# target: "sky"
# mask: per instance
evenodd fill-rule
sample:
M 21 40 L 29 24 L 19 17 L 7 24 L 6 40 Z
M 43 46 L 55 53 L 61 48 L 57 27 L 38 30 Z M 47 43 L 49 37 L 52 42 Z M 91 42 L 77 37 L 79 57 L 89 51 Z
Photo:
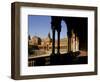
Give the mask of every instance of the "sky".
M 28 33 L 31 37 L 34 36 L 38 36 L 42 38 L 46 38 L 46 36 L 47 38 L 49 31 L 52 39 L 52 35 L 51 24 L 51 16 L 41 16 L 33 15 L 29 15 L 28 18 Z M 66 24 L 65 25 L 64 21 L 62 21 L 61 26 L 62 26 L 61 30 L 61 34 L 60 37 L 63 38 L 67 37 L 67 31 L 66 33 L 67 29 Z M 55 38 L 57 39 L 57 31 L 56 34 Z

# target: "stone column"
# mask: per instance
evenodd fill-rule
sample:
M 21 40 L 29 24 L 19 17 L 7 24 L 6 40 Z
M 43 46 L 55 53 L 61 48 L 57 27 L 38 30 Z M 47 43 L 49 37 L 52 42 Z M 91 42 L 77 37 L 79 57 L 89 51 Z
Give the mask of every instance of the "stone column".
M 60 54 L 60 31 L 56 32 L 58 33 L 58 45 L 57 54 Z
M 68 38 L 68 52 L 72 51 L 71 50 L 71 31 L 69 31 L 67 32 Z
M 52 29 L 52 55 L 55 54 L 55 29 Z

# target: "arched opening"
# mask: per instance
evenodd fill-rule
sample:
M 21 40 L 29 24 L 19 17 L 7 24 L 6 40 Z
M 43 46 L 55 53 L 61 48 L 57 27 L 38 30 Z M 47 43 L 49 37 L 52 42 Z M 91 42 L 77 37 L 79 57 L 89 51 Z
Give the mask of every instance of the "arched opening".
M 67 30 L 68 32 L 67 27 L 67 23 L 66 25 L 65 21 L 62 20 L 61 22 L 61 26 L 60 39 L 60 53 L 63 54 L 68 52 L 68 43 Z
M 51 24 L 52 28 L 51 26 L 52 30 L 53 36 L 53 40 L 52 44 L 53 42 L 52 46 L 53 50 L 52 48 L 53 52 L 53 54 L 60 54 L 67 53 L 65 54 L 69 53 L 70 55 L 70 52 L 75 52 L 79 51 L 79 35 L 77 34 L 79 34 L 77 30 L 79 27 L 79 23 L 78 25 L 79 19 L 80 18 L 66 17 L 54 17 L 53 15 Z M 55 48 L 57 51 L 57 53 L 55 53 Z M 58 40 L 55 40 L 55 36 L 56 34 L 56 39 Z M 67 24 L 68 22 L 68 26 Z
M 55 54 L 57 54 L 57 50 L 58 44 L 57 32 L 56 30 L 55 33 Z

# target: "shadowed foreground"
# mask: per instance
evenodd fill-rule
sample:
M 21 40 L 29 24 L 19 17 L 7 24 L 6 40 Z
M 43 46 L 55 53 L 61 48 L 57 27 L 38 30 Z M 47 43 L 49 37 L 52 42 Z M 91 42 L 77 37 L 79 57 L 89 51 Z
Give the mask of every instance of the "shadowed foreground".
M 31 57 L 28 59 L 29 63 L 28 66 L 42 66 L 55 65 L 70 65 L 74 64 L 72 65 L 77 64 L 87 64 L 88 62 L 87 56 L 79 56 L 79 52 L 73 52 L 75 53 L 69 52 L 71 53 L 59 54 L 52 54 L 49 56 L 38 57 L 34 58 L 36 57 Z

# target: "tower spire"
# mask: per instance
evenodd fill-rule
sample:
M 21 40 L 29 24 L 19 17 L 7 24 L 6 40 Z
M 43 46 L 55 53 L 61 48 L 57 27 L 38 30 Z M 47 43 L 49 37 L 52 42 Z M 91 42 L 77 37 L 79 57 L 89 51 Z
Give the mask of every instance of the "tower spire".
M 51 38 L 50 33 L 49 31 L 48 36 L 51 40 Z

